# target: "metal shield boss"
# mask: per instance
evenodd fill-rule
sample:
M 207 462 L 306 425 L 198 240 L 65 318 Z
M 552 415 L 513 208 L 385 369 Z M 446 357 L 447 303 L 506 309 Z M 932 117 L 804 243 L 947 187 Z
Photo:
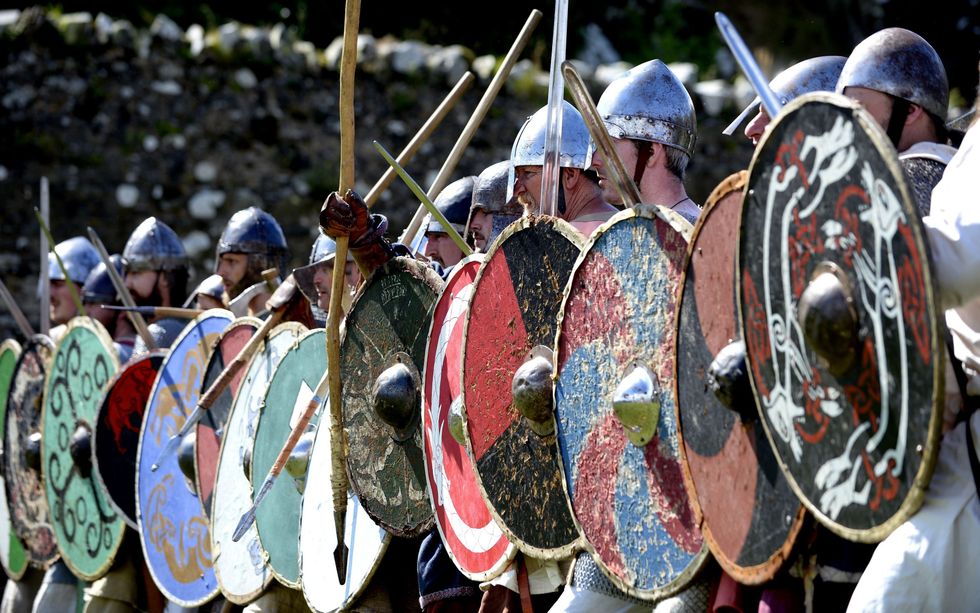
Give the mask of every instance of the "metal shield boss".
M 93 475 L 93 426 L 105 386 L 118 369 L 118 361 L 111 337 L 98 321 L 85 317 L 75 317 L 69 321 L 65 332 L 57 344 L 46 382 L 42 412 L 42 465 L 44 487 L 57 544 L 63 560 L 76 577 L 88 581 L 96 580 L 109 570 L 122 542 L 125 524 L 108 501 Z
M 526 554 L 545 559 L 560 559 L 572 554 L 579 538 L 564 494 L 548 386 L 553 362 L 548 348 L 553 347 L 563 290 L 585 238 L 566 222 L 552 217 L 528 217 L 514 222 L 493 243 L 475 280 L 464 330 L 461 396 L 465 438 L 481 491 L 495 519 L 509 540 Z M 516 378 L 519 394 L 528 391 L 524 414 L 519 410 L 512 391 Z
M 284 322 L 274 328 L 243 369 L 227 416 L 222 427 L 218 461 L 210 511 L 212 547 L 215 572 L 222 594 L 231 602 L 244 605 L 258 597 L 274 578 L 262 550 L 255 524 L 236 542 L 232 539 L 238 523 L 251 504 L 252 492 L 249 474 L 253 442 L 268 385 L 278 364 L 306 331 L 305 325 L 293 322 Z
M 334 555 L 337 545 L 332 483 L 332 454 L 330 430 L 326 419 L 323 426 L 317 429 L 310 454 L 303 498 L 300 528 L 300 564 L 304 597 L 311 608 L 318 612 L 345 610 L 368 586 L 383 558 L 392 536 L 369 516 L 353 492 L 349 492 L 345 520 L 345 543 L 347 547 L 346 575 L 342 584 L 338 581 Z M 329 404 L 322 410 L 329 411 Z
M 158 349 L 132 359 L 121 367 L 106 385 L 100 401 L 94 428 L 94 475 L 107 495 L 108 501 L 130 528 L 137 529 L 136 510 L 136 488 L 137 456 L 141 427 L 146 406 L 167 351 Z
M 314 391 L 327 368 L 325 330 L 313 329 L 303 333 L 283 356 L 275 367 L 264 395 L 253 440 L 250 481 L 253 494 L 259 491 L 289 435 L 313 397 Z M 288 587 L 300 588 L 299 561 L 299 527 L 302 504 L 301 495 L 293 479 L 284 470 L 255 514 L 255 525 L 260 543 L 274 577 Z M 314 428 L 325 405 L 321 406 L 310 422 L 309 428 Z M 241 517 L 240 513 L 233 521 L 237 524 Z
M 47 568 L 59 555 L 41 477 L 40 427 L 42 402 L 46 374 L 50 367 L 54 344 L 49 337 L 38 334 L 29 339 L 23 348 L 16 364 L 8 394 L 4 440 L 4 474 L 10 517 L 16 534 L 25 545 L 29 563 L 36 568 Z
M 227 386 L 210 407 L 202 416 L 195 429 L 194 446 L 194 473 L 196 489 L 206 514 L 211 517 L 212 498 L 219 459 L 219 450 L 224 429 L 233 401 L 245 372 L 243 367 L 232 379 Z M 203 380 L 200 393 L 204 394 L 230 363 L 235 360 L 241 350 L 248 342 L 262 323 L 257 317 L 238 317 L 222 333 L 209 359 Z
M 15 580 L 22 578 L 28 566 L 28 559 L 24 544 L 14 530 L 7 498 L 4 473 L 0 470 L 0 562 L 9 578 Z M 0 433 L 4 433 L 7 410 L 7 400 L 13 381 L 16 366 L 22 349 L 15 339 L 5 339 L 0 345 Z M 0 454 L 4 450 L 3 437 L 0 437 Z
M 516 554 L 516 548 L 507 539 L 495 521 L 482 496 L 472 465 L 462 442 L 456 439 L 452 429 L 461 427 L 460 388 L 462 376 L 462 338 L 465 319 L 474 287 L 473 283 L 484 258 L 483 254 L 474 254 L 456 264 L 434 307 L 426 352 L 422 417 L 427 486 L 437 528 L 448 553 L 462 573 L 471 579 L 481 581 L 489 580 L 501 573 Z
M 709 196 L 695 227 L 686 256 L 678 309 L 676 355 L 678 416 L 685 463 L 685 478 L 703 535 L 712 553 L 727 573 L 743 584 L 758 584 L 773 578 L 788 558 L 804 521 L 805 511 L 780 470 L 764 432 L 748 379 L 739 379 L 741 393 L 730 402 L 745 406 L 725 406 L 706 382 L 716 355 L 742 335 L 737 322 L 735 287 L 735 262 L 738 239 L 732 228 L 738 227 L 748 172 L 740 171 L 723 180 Z
M 941 396 L 944 390 L 940 315 L 923 230 L 893 148 L 875 120 L 855 103 L 835 94 L 808 94 L 789 103 L 770 127 L 753 160 L 741 222 L 738 262 L 738 294 L 749 367 L 765 430 L 792 488 L 819 521 L 844 538 L 865 542 L 878 542 L 919 508 L 934 467 L 941 428 Z
M 423 367 L 431 310 L 443 285 L 442 279 L 430 266 L 410 258 L 398 257 L 389 261 L 375 272 L 359 291 L 346 318 L 341 348 L 344 430 L 348 443 L 347 466 L 351 486 L 366 511 L 377 523 L 396 536 L 413 537 L 421 535 L 432 527 L 432 510 L 426 491 L 420 422 Z
M 183 474 L 178 463 L 178 454 L 171 453 L 161 457 L 161 452 L 171 437 L 177 433 L 196 405 L 210 355 L 221 334 L 235 318 L 231 312 L 223 309 L 210 309 L 189 322 L 174 341 L 160 369 L 148 402 L 141 428 L 137 462 L 137 521 L 144 558 L 156 585 L 167 599 L 187 608 L 202 604 L 218 593 L 218 587 L 213 568 L 209 522 L 198 497 L 194 483 Z M 155 460 L 160 462 L 157 471 L 151 470 Z
M 680 216 L 662 207 L 643 205 L 620 212 L 595 232 L 579 258 L 565 290 L 556 344 L 556 419 L 564 482 L 578 528 L 590 553 L 609 578 L 626 593 L 645 599 L 659 598 L 682 589 L 695 576 L 707 554 L 683 480 L 674 388 L 675 302 L 691 225 Z

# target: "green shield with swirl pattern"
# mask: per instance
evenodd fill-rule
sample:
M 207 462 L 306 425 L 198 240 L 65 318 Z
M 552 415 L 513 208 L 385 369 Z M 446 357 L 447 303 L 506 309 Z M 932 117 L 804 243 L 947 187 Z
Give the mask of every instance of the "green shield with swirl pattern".
M 107 572 L 119 549 L 123 537 L 125 525 L 95 480 L 92 469 L 92 432 L 104 388 L 119 367 L 111 339 L 100 323 L 86 317 L 76 317 L 68 323 L 67 331 L 57 345 L 46 381 L 41 423 L 42 439 L 41 450 L 43 483 L 58 547 L 63 559 L 75 575 L 87 581 L 95 580 Z

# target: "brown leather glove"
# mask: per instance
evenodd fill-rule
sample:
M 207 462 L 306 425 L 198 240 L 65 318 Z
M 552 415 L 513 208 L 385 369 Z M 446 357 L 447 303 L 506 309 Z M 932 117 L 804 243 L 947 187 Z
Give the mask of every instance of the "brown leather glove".
M 329 194 L 321 208 L 319 222 L 322 230 L 327 236 L 336 239 L 342 236 L 348 236 L 352 242 L 357 242 L 369 232 L 372 225 L 371 218 L 367 206 L 358 194 L 352 190 L 348 189 L 343 197 L 336 191 Z

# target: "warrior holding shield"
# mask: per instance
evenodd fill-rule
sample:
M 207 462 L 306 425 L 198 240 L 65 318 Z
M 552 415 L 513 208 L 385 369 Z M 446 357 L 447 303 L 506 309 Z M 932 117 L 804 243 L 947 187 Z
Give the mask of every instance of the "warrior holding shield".
M 236 316 L 253 315 L 262 316 L 266 311 L 266 302 L 274 290 L 261 275 L 266 269 L 276 269 L 281 277 L 289 262 L 290 252 L 280 225 L 272 215 L 256 207 L 249 207 L 234 214 L 229 220 L 216 246 L 215 271 L 222 279 L 229 302 L 229 308 Z
M 125 272 L 125 283 L 138 306 L 179 306 L 186 300 L 189 259 L 180 238 L 168 225 L 155 217 L 149 217 L 134 230 L 127 240 L 122 255 Z M 164 348 L 169 347 L 186 325 L 186 320 L 168 317 L 155 319 L 148 322 L 148 328 L 158 347 Z M 133 356 L 139 356 L 149 350 L 141 337 L 134 342 Z
M 861 103 L 884 129 L 899 155 L 899 160 L 912 189 L 921 215 L 929 213 L 932 191 L 956 150 L 949 144 L 945 121 L 948 112 L 949 90 L 945 68 L 935 49 L 918 34 L 902 28 L 887 28 L 869 36 L 854 48 L 843 68 L 835 90 Z
M 936 466 L 922 508 L 880 543 L 852 595 L 848 611 L 938 610 L 971 610 L 980 600 L 980 587 L 974 577 L 978 558 L 976 544 L 980 539 L 980 469 L 976 449 L 980 444 L 980 412 L 975 411 L 978 405 L 980 358 L 980 271 L 980 220 L 976 200 L 977 178 L 980 173 L 980 123 L 975 120 L 932 193 L 930 210 L 923 220 L 935 270 L 939 295 L 949 333 L 947 371 L 942 437 Z M 980 111 L 980 98 L 973 107 Z

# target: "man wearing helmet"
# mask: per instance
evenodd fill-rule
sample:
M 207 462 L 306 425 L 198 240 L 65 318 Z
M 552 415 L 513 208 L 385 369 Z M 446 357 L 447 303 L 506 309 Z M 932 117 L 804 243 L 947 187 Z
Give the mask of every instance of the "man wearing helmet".
M 268 269 L 276 269 L 281 275 L 288 265 L 290 254 L 282 229 L 276 220 L 270 214 L 255 207 L 250 207 L 235 213 L 228 222 L 219 240 L 216 250 L 215 272 L 222 277 L 230 305 L 241 304 L 241 309 L 231 308 L 238 315 L 262 313 L 273 288 L 269 287 L 262 276 L 262 272 Z
M 466 224 L 476 182 L 476 176 L 468 176 L 450 183 L 439 194 L 433 203 L 455 231 L 462 237 L 466 234 Z M 425 233 L 426 243 L 423 253 L 430 261 L 438 264 L 444 276 L 463 258 L 463 252 L 452 239 L 447 229 L 430 214 L 425 221 Z
M 803 94 L 818 91 L 834 91 L 842 69 L 847 57 L 831 55 L 810 58 L 799 62 L 782 71 L 770 81 L 769 86 L 781 104 L 785 104 Z M 745 127 L 744 134 L 754 145 L 758 145 L 771 119 L 757 96 L 722 133 L 730 136 L 755 110 L 755 115 Z
M 49 314 L 51 323 L 57 328 L 51 330 L 51 337 L 56 343 L 60 335 L 60 331 L 65 328 L 61 327 L 78 314 L 68 282 L 74 283 L 77 289 L 81 288 L 89 273 L 100 261 L 98 253 L 86 238 L 78 236 L 66 240 L 56 245 L 53 252 L 47 253 L 50 294 Z M 59 257 L 68 274 L 67 280 L 58 262 Z
M 125 272 L 125 283 L 137 305 L 148 306 L 180 306 L 186 298 L 188 274 L 188 257 L 182 243 L 176 234 L 168 225 L 154 217 L 149 217 L 134 230 L 126 242 L 122 255 Z M 148 328 L 158 347 L 168 347 L 176 338 L 187 322 L 174 318 L 161 318 L 150 322 Z M 134 344 L 133 356 L 138 356 L 147 350 L 142 338 L 137 338 Z
M 477 250 L 485 252 L 504 228 L 519 218 L 523 209 L 515 199 L 507 197 L 510 168 L 510 161 L 504 160 L 487 167 L 476 179 L 467 227 L 469 234 L 466 238 L 471 241 Z
M 813 546 L 800 554 L 805 567 L 811 566 L 816 575 L 812 595 L 815 608 L 843 608 L 873 550 L 871 546 L 850 542 L 818 525 L 814 529 Z M 817 56 L 799 62 L 782 71 L 770 81 L 769 86 L 780 102 L 786 104 L 803 94 L 819 91 L 833 91 L 846 59 L 842 56 Z M 718 592 L 727 596 L 723 602 L 716 602 L 716 607 L 734 603 L 754 606 L 755 602 L 783 602 L 787 607 L 804 608 L 804 583 L 784 570 L 773 579 L 761 585 L 761 589 L 740 586 L 728 575 L 723 572 Z M 755 110 L 755 115 L 744 128 L 744 136 L 758 146 L 771 119 L 756 97 L 722 133 L 730 136 Z
M 680 81 L 662 61 L 655 59 L 636 66 L 609 84 L 598 101 L 596 108 L 611 138 L 617 154 L 639 190 L 643 203 L 660 205 L 676 211 L 693 224 L 701 210 L 687 195 L 683 182 L 696 139 L 696 117 L 692 99 Z M 620 196 L 608 175 L 605 161 L 598 151 L 593 159 L 603 196 L 611 203 L 621 204 Z
M 100 322 L 112 338 L 121 364 L 125 363 L 132 354 L 136 333 L 126 313 L 105 308 L 101 305 L 119 305 L 120 301 L 105 263 L 100 261 L 89 273 L 81 290 L 81 298 L 88 316 Z M 121 255 L 114 254 L 109 258 L 121 277 L 124 273 Z
M 299 288 L 310 303 L 314 319 L 319 327 L 324 326 L 329 309 L 331 296 L 333 267 L 335 259 L 336 245 L 334 240 L 320 232 L 313 244 L 308 264 L 294 269 L 293 274 Z M 349 252 L 345 268 L 345 281 L 352 292 L 361 282 L 360 272 Z M 349 308 L 349 303 L 343 304 L 345 311 Z
M 848 611 L 877 613 L 887 611 L 975 611 L 980 600 L 980 585 L 976 579 L 980 555 L 975 545 L 980 541 L 980 463 L 976 449 L 980 446 L 980 344 L 980 210 L 976 202 L 977 177 L 980 173 L 980 122 L 976 118 L 932 193 L 931 210 L 923 219 L 936 276 L 939 302 L 945 310 L 945 322 L 948 329 L 946 387 L 941 441 L 935 468 L 921 508 L 879 544 L 851 599 Z M 980 96 L 974 108 L 980 110 Z
M 556 215 L 567 221 L 586 237 L 616 213 L 617 209 L 605 200 L 596 175 L 592 169 L 592 144 L 588 130 L 580 114 L 570 103 L 562 100 L 562 130 L 559 157 L 559 179 Z M 526 211 L 536 213 L 539 207 L 538 200 L 542 192 L 548 107 L 543 107 L 533 114 L 520 129 L 513 145 L 511 159 L 515 178 L 513 194 Z
M 899 154 L 899 159 L 908 178 L 921 214 L 928 214 L 932 189 L 938 182 L 955 149 L 949 145 L 945 121 L 948 109 L 949 91 L 945 68 L 934 48 L 918 34 L 902 28 L 888 28 L 871 35 L 856 46 L 843 67 L 835 90 L 859 102 L 885 130 Z

